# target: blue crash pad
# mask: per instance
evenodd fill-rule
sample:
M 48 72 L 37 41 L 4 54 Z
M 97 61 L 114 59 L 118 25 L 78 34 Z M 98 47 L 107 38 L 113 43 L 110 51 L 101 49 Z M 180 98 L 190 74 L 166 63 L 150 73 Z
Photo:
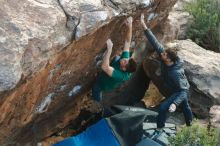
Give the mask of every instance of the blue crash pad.
M 111 129 L 105 119 L 103 119 L 91 126 L 83 132 L 77 135 L 66 139 L 58 143 L 53 145 L 54 146 L 120 146 L 119 142 L 118 141 L 115 137 Z

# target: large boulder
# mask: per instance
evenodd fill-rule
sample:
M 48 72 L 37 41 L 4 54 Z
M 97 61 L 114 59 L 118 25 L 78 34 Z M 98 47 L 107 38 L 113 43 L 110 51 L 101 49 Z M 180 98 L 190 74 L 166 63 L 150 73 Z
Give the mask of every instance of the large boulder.
M 0 51 L 0 92 L 9 90 L 15 87 L 20 80 L 22 76 L 26 76 L 31 74 L 37 71 L 41 68 L 45 66 L 48 61 L 58 52 L 63 49 L 66 45 L 70 43 L 72 32 L 68 30 L 65 26 L 66 22 L 66 17 L 62 10 L 57 1 L 50 0 L 45 2 L 45 1 L 10 0 L 8 1 L 1 1 L 0 4 L 2 6 L 0 9 Z
M 140 12 L 145 12 L 147 20 L 152 28 L 153 27 L 163 24 L 176 0 L 167 1 L 159 0 L 143 0 L 135 1 L 125 0 L 117 1 L 111 0 L 97 1 L 81 0 L 76 2 L 73 0 L 48 1 L 36 0 L 8 0 L 6 1 L 1 1 L 0 16 L 0 30 L 1 34 L 0 41 L 1 54 L 0 89 L 1 93 L 0 108 L 1 113 L 0 118 L 0 145 L 34 145 L 39 141 L 48 136 L 60 130 L 71 122 L 75 123 L 78 116 L 83 109 L 96 109 L 87 107 L 92 104 L 86 96 L 89 90 L 97 72 L 96 65 L 97 61 L 95 58 L 103 52 L 102 48 L 109 37 L 113 40 L 114 46 L 113 52 L 117 52 L 122 47 L 126 30 L 123 24 L 128 14 L 133 16 L 134 20 L 133 31 L 134 33 L 133 38 L 138 45 L 143 35 L 139 22 Z
M 187 38 L 187 31 L 188 31 L 190 27 L 193 22 L 193 16 L 188 13 L 185 9 L 184 7 L 189 3 L 193 1 L 191 0 L 178 0 L 177 2 L 172 9 L 172 10 L 169 14 L 167 21 L 165 23 L 164 27 L 160 28 L 162 29 L 163 37 L 162 41 L 165 43 L 171 41 L 175 39 L 182 40 Z
M 202 48 L 190 40 L 177 40 L 173 42 L 168 44 L 171 48 L 177 48 L 179 51 L 179 56 L 184 60 L 185 64 L 185 70 L 189 81 L 191 85 L 191 89 L 190 102 L 192 106 L 193 111 L 198 117 L 205 118 L 209 118 L 210 116 L 211 122 L 215 125 L 220 126 L 220 118 L 219 120 L 220 114 L 219 112 L 220 104 L 220 54 L 215 52 L 206 50 Z

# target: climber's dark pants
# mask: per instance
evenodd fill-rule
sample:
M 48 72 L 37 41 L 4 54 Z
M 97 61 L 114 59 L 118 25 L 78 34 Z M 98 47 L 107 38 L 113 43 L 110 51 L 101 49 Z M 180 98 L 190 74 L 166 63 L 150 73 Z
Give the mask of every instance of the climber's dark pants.
M 92 88 L 92 98 L 97 101 L 101 101 L 102 99 L 102 91 L 100 87 L 100 86 L 97 81 L 96 81 Z
M 157 120 L 157 127 L 159 128 L 163 128 L 165 126 L 166 116 L 167 113 L 170 106 L 174 101 L 176 98 L 178 93 L 176 94 L 174 94 L 163 102 L 164 103 L 160 104 Z M 192 112 L 190 107 L 188 103 L 187 97 L 183 100 L 181 104 L 179 105 L 183 112 L 185 119 L 186 125 L 189 126 L 190 126 L 190 125 L 192 121 Z M 188 92 L 186 91 L 187 92 L 183 92 L 182 96 L 187 96 L 188 96 Z
M 143 65 L 144 71 L 147 77 L 148 83 L 151 81 L 154 83 L 160 92 L 164 97 L 170 97 L 166 99 L 165 100 L 160 106 L 159 110 L 159 114 L 157 118 L 157 127 L 160 128 L 164 127 L 166 119 L 166 114 L 168 111 L 169 107 L 173 102 L 177 96 L 174 93 L 173 95 L 171 90 L 170 92 L 168 88 L 166 85 L 164 80 L 161 76 L 156 73 L 158 71 L 159 65 L 160 65 L 158 60 L 157 59 L 153 59 L 149 58 L 145 60 L 144 59 Z M 186 123 L 189 126 L 191 124 L 192 118 L 192 112 L 190 107 L 188 103 L 188 91 L 186 90 L 187 91 L 183 93 L 182 96 L 186 96 L 185 100 L 183 101 L 182 102 L 179 106 L 182 108 Z M 177 92 L 176 94 L 178 94 Z

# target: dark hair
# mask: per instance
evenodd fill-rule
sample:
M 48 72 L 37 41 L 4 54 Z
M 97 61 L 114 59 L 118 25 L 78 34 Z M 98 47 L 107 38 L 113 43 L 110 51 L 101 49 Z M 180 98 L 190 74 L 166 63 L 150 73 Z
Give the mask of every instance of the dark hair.
M 127 65 L 126 66 L 126 71 L 132 73 L 136 71 L 137 65 L 136 61 L 132 58 L 130 58 Z
M 171 60 L 171 61 L 176 62 L 177 58 L 178 60 L 177 50 L 169 48 L 164 51 L 167 53 L 168 58 L 172 59 Z

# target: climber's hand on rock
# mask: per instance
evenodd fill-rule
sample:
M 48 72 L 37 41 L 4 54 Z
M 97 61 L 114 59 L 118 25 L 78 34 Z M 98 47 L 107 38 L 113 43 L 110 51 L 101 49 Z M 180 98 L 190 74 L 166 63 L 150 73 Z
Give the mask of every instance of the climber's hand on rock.
M 128 17 L 126 21 L 126 25 L 129 27 L 132 27 L 133 18 L 131 16 L 129 17 Z
M 172 103 L 169 108 L 169 112 L 175 112 L 176 110 L 176 105 L 173 103 Z
M 142 12 L 140 20 L 142 24 L 145 24 L 144 18 L 144 14 Z
M 111 40 L 112 39 L 108 39 L 106 42 L 107 46 L 107 50 L 112 50 L 113 44 Z
M 130 52 L 134 52 L 135 50 L 135 41 L 132 41 L 130 45 Z
M 145 24 L 144 15 L 142 12 L 140 20 L 142 25 L 146 31 L 147 28 L 148 29 L 147 25 Z

